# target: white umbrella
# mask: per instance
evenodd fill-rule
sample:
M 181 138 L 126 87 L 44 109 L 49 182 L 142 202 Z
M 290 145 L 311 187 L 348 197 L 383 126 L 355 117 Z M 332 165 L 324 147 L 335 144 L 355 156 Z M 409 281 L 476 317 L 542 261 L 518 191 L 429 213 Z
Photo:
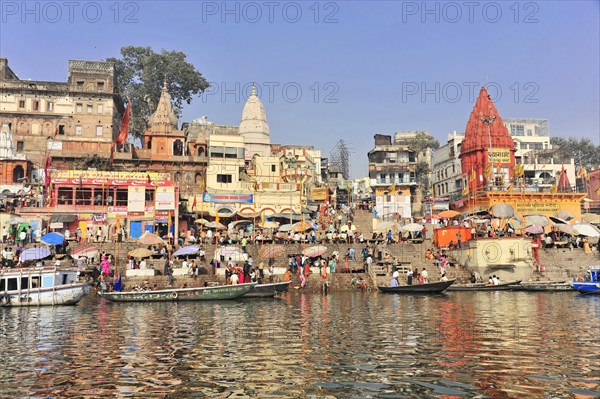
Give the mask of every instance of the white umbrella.
M 292 230 L 294 225 L 292 224 L 286 224 L 279 226 L 278 231 L 283 232 L 288 232 Z
M 222 230 L 226 229 L 226 226 L 222 225 L 224 224 L 218 223 L 218 224 L 214 221 L 212 222 L 210 222 L 205 225 L 208 228 L 214 228 Z
M 492 208 L 492 213 L 494 217 L 501 218 L 509 218 L 513 216 L 514 214 L 514 210 L 512 206 L 508 204 L 500 203 L 499 204 L 495 204 Z
M 422 225 L 415 223 L 409 223 L 411 224 L 404 225 L 401 229 L 406 232 L 418 232 L 422 231 L 423 227 Z
M 586 223 L 581 223 L 573 226 L 575 230 L 579 233 L 579 235 L 590 237 L 600 237 L 600 230 L 590 224 Z
M 547 217 L 542 215 L 529 215 L 525 216 L 525 226 L 531 226 L 532 224 L 536 224 L 542 227 L 548 226 L 549 222 L 549 221 Z

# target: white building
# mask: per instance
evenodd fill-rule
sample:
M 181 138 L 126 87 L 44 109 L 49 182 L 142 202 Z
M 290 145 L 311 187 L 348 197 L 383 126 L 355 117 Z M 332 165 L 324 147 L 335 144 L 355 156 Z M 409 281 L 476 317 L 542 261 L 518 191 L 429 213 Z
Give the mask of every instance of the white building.
M 448 134 L 448 139 L 446 143 L 433 152 L 432 173 L 433 197 L 445 197 L 450 198 L 450 200 L 457 200 L 461 195 L 463 188 L 463 179 L 461 167 L 461 162 L 459 158 L 461 143 L 464 138 L 464 134 L 460 134 L 455 131 Z

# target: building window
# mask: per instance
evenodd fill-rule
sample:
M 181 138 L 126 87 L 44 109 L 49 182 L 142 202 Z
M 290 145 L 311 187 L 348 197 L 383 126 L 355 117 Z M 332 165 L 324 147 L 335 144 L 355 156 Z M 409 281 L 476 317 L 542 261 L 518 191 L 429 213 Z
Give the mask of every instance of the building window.
M 64 130 L 65 126 L 63 125 L 58 125 L 58 135 L 64 135 L 65 133 L 65 128 Z
M 23 167 L 20 165 L 18 165 L 14 167 L 13 172 L 13 183 L 22 183 L 25 175 Z
M 522 150 L 526 150 L 527 148 L 527 143 L 522 143 L 524 142 L 520 143 L 520 149 Z
M 532 136 L 532 130 L 531 129 L 527 129 L 527 136 Z
M 34 111 L 38 111 L 39 109 L 39 102 L 40 101 L 37 100 L 33 101 L 33 109 Z
M 17 149 L 16 147 L 17 152 L 20 152 L 24 150 L 24 141 L 17 141 Z
M 276 165 L 274 164 L 272 165 L 271 166 L 271 172 L 276 172 Z
M 84 82 L 85 81 L 81 80 L 76 82 L 77 86 L 77 88 L 82 89 L 83 89 L 84 83 Z
M 524 125 L 511 125 L 511 136 L 524 136 Z
M 76 125 L 75 130 L 75 134 L 78 135 L 82 135 L 82 126 L 80 125 Z
M 61 205 L 72 205 L 73 199 L 73 189 L 71 188 L 63 187 L 59 187 L 58 190 L 58 204 Z
M 228 174 L 217 174 L 217 182 L 220 183 L 232 183 L 232 175 Z
M 103 134 L 103 127 L 101 126 L 96 126 L 96 136 L 102 136 Z
M 92 104 L 88 104 L 87 107 L 87 113 L 93 113 L 93 106 Z
M 103 108 L 103 104 L 98 104 L 98 114 L 103 114 L 104 112 Z
M 19 108 L 25 108 L 25 100 L 19 100 Z
M 81 113 L 82 111 L 82 103 L 76 103 L 76 111 L 77 113 Z
M 99 90 L 103 90 L 104 88 L 104 82 L 102 81 L 98 81 L 97 84 L 97 89 Z
M 46 104 L 46 111 L 51 112 L 52 112 L 54 107 L 53 106 L 53 102 L 51 101 L 47 101 Z

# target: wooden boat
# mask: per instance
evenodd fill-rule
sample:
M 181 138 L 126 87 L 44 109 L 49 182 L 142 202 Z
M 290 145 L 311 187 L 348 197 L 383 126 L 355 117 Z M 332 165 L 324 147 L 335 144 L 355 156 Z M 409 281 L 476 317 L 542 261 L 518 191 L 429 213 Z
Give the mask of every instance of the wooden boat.
M 8 269 L 0 269 L 0 306 L 6 307 L 69 305 L 77 304 L 91 289 L 87 283 L 78 283 L 78 269 L 50 267 L 32 267 L 28 268 Z
M 256 287 L 257 283 L 246 283 L 248 284 L 229 285 L 206 287 L 178 288 L 155 290 L 129 291 L 127 292 L 99 292 L 100 296 L 114 302 L 166 302 L 189 301 L 202 301 L 221 300 L 236 299 L 248 293 Z
M 264 284 L 259 284 L 252 290 L 245 294 L 244 294 L 243 298 L 273 297 L 277 294 L 283 293 L 287 293 L 291 281 L 287 281 L 285 282 L 270 283 Z
M 378 286 L 379 290 L 384 293 L 411 294 L 419 294 L 440 293 L 447 289 L 455 282 L 455 279 L 450 280 L 431 283 L 411 285 L 402 285 L 394 287 L 386 286 Z
M 521 283 L 521 279 L 516 281 L 512 281 L 501 283 L 497 285 L 487 285 L 487 283 L 480 283 L 458 284 L 454 285 L 447 290 L 452 291 L 488 291 L 507 290 L 511 290 L 511 286 L 517 285 Z
M 591 278 L 587 279 L 587 277 L 583 282 L 574 280 L 571 284 L 572 288 L 578 291 L 579 293 L 587 295 L 600 295 L 600 265 L 590 266 L 588 272 Z
M 573 291 L 572 285 L 563 281 L 539 281 L 537 282 L 529 282 L 511 286 L 511 290 L 515 291 L 538 292 L 562 292 Z

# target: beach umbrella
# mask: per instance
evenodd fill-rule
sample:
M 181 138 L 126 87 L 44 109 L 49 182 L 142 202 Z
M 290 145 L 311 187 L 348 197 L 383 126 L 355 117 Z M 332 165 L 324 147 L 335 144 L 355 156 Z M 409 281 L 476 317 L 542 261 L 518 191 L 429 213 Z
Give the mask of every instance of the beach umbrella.
M 279 226 L 278 231 L 283 232 L 287 232 L 292 231 L 293 227 L 293 224 L 286 224 Z
M 441 212 L 436 216 L 439 216 L 441 218 L 453 218 L 459 216 L 460 214 L 459 212 L 452 210 L 446 210 Z
M 582 220 L 585 222 L 595 224 L 600 224 L 600 215 L 598 214 L 589 213 L 585 213 L 583 214 L 582 215 Z
M 21 252 L 19 258 L 21 261 L 25 261 L 41 259 L 45 258 L 51 255 L 51 251 L 47 248 L 43 247 L 36 248 L 29 248 Z
M 562 223 L 557 223 L 559 224 L 554 224 L 552 227 L 557 229 L 562 232 L 571 235 L 577 235 L 577 233 L 573 227 L 571 225 Z
M 530 234 L 541 234 L 544 232 L 544 228 L 541 226 L 537 224 L 532 224 L 526 228 L 525 231 Z
M 281 245 L 271 245 L 266 247 L 265 247 L 260 251 L 259 258 L 262 260 L 272 258 L 274 258 L 284 253 L 285 251 L 285 247 Z
M 418 232 L 422 231 L 423 227 L 421 224 L 413 223 L 412 223 L 402 226 L 401 230 L 405 232 Z
M 305 231 L 313 228 L 312 224 L 309 222 L 304 222 L 298 222 L 294 224 L 293 223 L 292 230 L 295 232 L 303 232 Z
M 223 230 L 227 227 L 220 223 L 218 223 L 215 221 L 211 222 L 210 222 L 205 225 L 207 228 Z
M 133 257 L 136 258 L 143 258 L 150 257 L 153 253 L 152 251 L 146 248 L 138 248 L 129 252 L 128 255 Z
M 65 238 L 62 234 L 54 232 L 51 232 L 41 237 L 41 241 L 46 244 L 57 246 L 55 245 L 60 245 L 64 242 Z
M 271 228 L 271 229 L 280 227 L 279 226 L 279 223 L 271 221 L 265 221 L 264 223 L 260 224 L 261 227 L 266 229 Z
M 549 221 L 547 217 L 542 215 L 529 215 L 525 216 L 525 226 L 529 226 L 535 224 L 540 225 L 538 226 L 544 227 L 548 225 Z
M 562 219 L 558 217 L 552 216 L 550 216 L 549 219 L 556 224 L 568 224 L 568 222 L 567 221 Z
M 590 237 L 600 237 L 600 230 L 592 225 L 587 223 L 581 223 L 573 226 L 573 227 L 579 234 L 580 235 Z
M 567 210 L 559 210 L 555 213 L 557 217 L 565 220 L 569 220 L 575 218 L 575 214 Z
M 138 243 L 145 245 L 166 245 L 166 243 L 163 239 L 158 236 L 147 231 L 145 231 L 138 239 Z
M 327 251 L 327 247 L 322 245 L 316 245 L 318 246 L 313 246 L 306 248 L 303 252 L 304 255 L 308 257 L 317 257 L 322 255 Z
M 501 218 L 509 218 L 513 216 L 514 214 L 514 210 L 512 206 L 508 204 L 501 203 L 493 205 L 492 209 L 492 213 L 494 217 Z
M 77 259 L 84 257 L 89 258 L 94 258 L 98 255 L 99 251 L 99 248 L 95 246 L 89 245 L 85 246 L 83 246 L 71 251 L 71 256 L 72 258 Z
M 512 228 L 518 230 L 523 228 L 522 224 L 519 221 L 515 220 L 509 220 L 508 223 Z
M 344 232 L 348 231 L 348 225 L 344 225 L 340 227 L 340 232 Z M 356 231 L 356 225 L 352 224 L 350 228 L 351 231 Z
M 201 218 L 199 219 L 197 219 L 193 222 L 196 224 L 205 225 L 209 223 L 209 221 L 205 219 Z
M 230 230 L 232 230 L 238 226 L 245 225 L 249 225 L 253 223 L 253 221 L 249 220 L 238 220 L 240 221 L 236 221 L 229 223 L 228 228 Z
M 24 223 L 28 223 L 28 220 L 25 219 L 21 217 L 16 216 L 9 218 L 6 222 L 6 224 L 11 225 L 18 225 Z
M 191 255 L 196 253 L 199 251 L 199 247 L 194 245 L 190 246 L 186 246 L 179 249 L 173 253 L 173 256 L 182 256 Z

